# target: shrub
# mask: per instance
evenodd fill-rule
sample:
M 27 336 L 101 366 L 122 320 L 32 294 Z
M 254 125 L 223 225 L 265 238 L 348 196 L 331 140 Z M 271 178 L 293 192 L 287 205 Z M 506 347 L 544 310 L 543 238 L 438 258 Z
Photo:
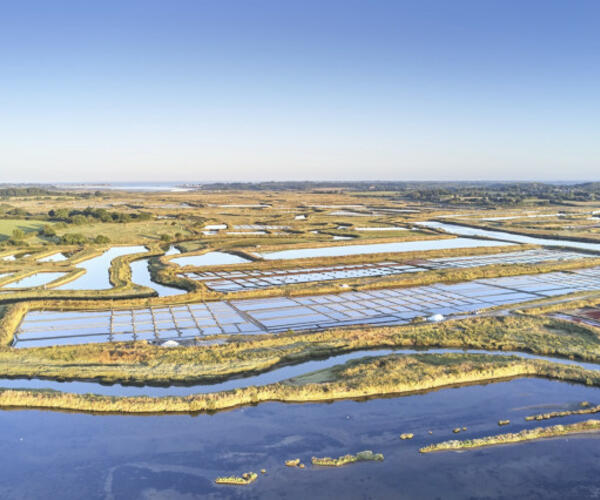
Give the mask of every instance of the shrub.
M 44 225 L 42 229 L 39 230 L 38 234 L 41 236 L 48 237 L 52 237 L 56 236 L 56 232 L 52 226 L 48 225 Z
M 88 242 L 88 239 L 83 235 L 79 233 L 66 233 L 68 234 L 64 234 L 61 238 L 61 243 L 66 244 L 84 244 Z
M 100 235 L 102 234 L 98 235 L 94 238 L 94 243 L 99 244 L 105 244 L 110 242 L 110 238 L 104 235 Z

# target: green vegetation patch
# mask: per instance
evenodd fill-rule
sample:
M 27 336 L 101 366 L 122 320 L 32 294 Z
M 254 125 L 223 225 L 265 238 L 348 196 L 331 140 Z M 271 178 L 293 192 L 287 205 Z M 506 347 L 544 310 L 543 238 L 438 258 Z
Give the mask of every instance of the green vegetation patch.
M 420 449 L 420 453 L 428 453 L 437 451 L 458 450 L 488 446 L 516 443 L 571 434 L 593 432 L 600 430 L 600 420 L 595 420 L 591 419 L 587 421 L 566 425 L 559 425 L 523 430 L 517 433 L 511 433 L 501 434 L 466 440 L 452 440 L 430 445 Z
M 600 412 L 600 405 L 588 407 L 586 407 L 575 410 L 570 410 L 551 412 L 533 415 L 527 416 L 526 415 L 525 420 L 529 421 L 538 420 L 545 420 L 553 418 L 570 416 L 575 415 L 592 414 Z
M 257 480 L 258 474 L 253 472 L 248 472 L 243 474 L 240 476 L 231 476 L 219 477 L 215 479 L 215 483 L 219 484 L 240 485 L 247 485 Z
M 379 453 L 374 453 L 370 450 L 366 450 L 357 453 L 356 455 L 347 454 L 338 458 L 325 457 L 321 458 L 316 457 L 312 457 L 311 461 L 313 465 L 322 466 L 338 467 L 353 463 L 364 461 L 374 461 L 379 462 L 384 460 L 383 454 Z
M 59 409 L 87 412 L 122 413 L 178 413 L 211 412 L 270 401 L 289 402 L 312 402 L 407 394 L 445 387 L 530 376 L 555 379 L 595 386 L 600 386 L 600 373 L 575 366 L 569 366 L 543 361 L 526 359 L 515 356 L 499 356 L 479 354 L 422 354 L 418 355 L 393 355 L 378 357 L 369 357 L 349 362 L 329 369 L 335 377 L 330 382 L 301 384 L 302 376 L 288 381 L 261 386 L 252 386 L 214 393 L 203 393 L 184 396 L 151 397 L 147 396 L 118 397 L 89 394 L 76 394 L 47 390 L 21 390 L 5 389 L 0 392 L 0 407 L 11 408 L 36 408 Z
M 31 236 L 38 233 L 47 223 L 40 221 L 20 219 L 0 219 L 0 241 L 11 239 L 20 240 L 27 239 Z M 36 242 L 40 241 L 36 238 Z
M 143 342 L 70 345 L 21 349 L 7 348 L 0 349 L 0 376 L 75 379 L 92 379 L 107 383 L 117 382 L 167 384 L 177 382 L 207 383 L 260 373 L 279 367 L 364 349 L 426 347 L 464 348 L 529 352 L 542 355 L 568 357 L 590 361 L 600 361 L 600 337 L 595 329 L 552 318 L 521 316 L 501 316 L 472 318 L 441 323 L 368 328 L 338 329 L 312 333 L 293 333 L 268 335 L 230 336 L 228 342 L 220 345 L 179 347 L 175 349 L 166 349 Z M 0 334 L 3 339 L 12 338 L 12 334 L 27 309 L 23 303 L 5 307 L 0 323 Z M 330 381 L 334 375 L 329 371 L 320 371 L 303 377 L 304 382 L 318 383 Z

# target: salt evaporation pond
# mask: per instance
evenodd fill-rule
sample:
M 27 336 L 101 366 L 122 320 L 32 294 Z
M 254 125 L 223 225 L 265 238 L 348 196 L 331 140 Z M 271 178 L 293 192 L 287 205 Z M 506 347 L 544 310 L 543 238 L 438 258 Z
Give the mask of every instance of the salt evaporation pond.
M 5 285 L 4 284 L 4 288 L 30 288 L 35 287 L 44 286 L 61 277 L 65 275 L 65 272 L 40 272 L 20 279 L 16 281 L 11 282 Z
M 133 262 L 130 264 L 132 276 L 132 282 L 136 284 L 152 288 L 157 292 L 160 297 L 176 295 L 187 293 L 187 290 L 160 284 L 152 280 L 148 266 L 148 259 L 142 259 Z
M 209 252 L 201 255 L 177 257 L 170 260 L 171 262 L 181 266 L 193 265 L 194 266 L 220 265 L 235 264 L 249 262 L 249 260 L 236 255 L 217 251 Z
M 488 247 L 508 245 L 504 242 L 467 238 L 454 238 L 452 239 L 442 239 L 414 241 L 407 241 L 386 243 L 355 245 L 335 246 L 314 248 L 294 249 L 271 252 L 259 253 L 258 255 L 267 260 L 288 259 L 322 257 L 334 257 L 351 255 L 394 252 L 404 252 L 438 250 L 465 248 Z
M 181 252 L 175 245 L 171 245 L 164 255 L 167 256 L 176 255 L 181 253 Z
M 109 269 L 112 260 L 117 257 L 136 253 L 146 252 L 148 250 L 143 246 L 125 246 L 121 247 L 113 247 L 106 251 L 101 255 L 82 262 L 76 265 L 79 268 L 83 268 L 86 270 L 85 274 L 74 280 L 56 288 L 59 290 L 96 290 L 112 288 L 109 278 Z
M 418 222 L 418 225 L 436 229 L 440 229 L 452 234 L 463 236 L 476 236 L 490 238 L 524 244 L 549 245 L 591 250 L 596 251 L 600 251 L 600 243 L 583 242 L 564 239 L 556 239 L 536 237 L 521 235 L 502 231 L 488 230 L 448 223 L 443 223 L 435 221 Z
M 51 255 L 37 259 L 39 263 L 40 262 L 59 262 L 67 260 L 67 258 L 64 254 L 59 252 L 60 253 L 55 253 Z
M 253 334 L 308 330 L 319 330 L 354 325 L 392 325 L 407 324 L 415 318 L 438 315 L 458 317 L 495 306 L 505 306 L 582 291 L 600 290 L 600 266 L 565 272 L 560 271 L 509 277 L 486 278 L 467 282 L 375 290 L 295 297 L 276 297 L 215 301 L 174 306 L 143 308 L 115 313 L 108 311 L 29 311 L 15 333 L 15 346 L 22 347 L 109 341 L 111 335 L 125 342 L 136 339 L 182 340 L 217 334 Z

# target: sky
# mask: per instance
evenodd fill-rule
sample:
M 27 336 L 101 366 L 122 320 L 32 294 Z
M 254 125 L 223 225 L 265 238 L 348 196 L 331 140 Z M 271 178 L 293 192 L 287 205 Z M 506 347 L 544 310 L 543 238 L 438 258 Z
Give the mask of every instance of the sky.
M 599 180 L 600 140 L 600 2 L 593 0 L 437 0 L 317 0 L 142 0 L 62 1 L 0 0 L 0 182 L 49 182 L 339 180 Z

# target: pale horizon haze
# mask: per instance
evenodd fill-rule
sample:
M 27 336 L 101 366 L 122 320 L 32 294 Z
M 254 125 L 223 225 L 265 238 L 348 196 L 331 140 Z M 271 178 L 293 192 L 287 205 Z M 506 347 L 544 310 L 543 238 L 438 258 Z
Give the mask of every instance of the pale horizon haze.
M 25 1 L 0 3 L 0 182 L 245 181 L 276 180 L 596 180 L 600 155 L 600 3 L 593 1 L 372 1 L 119 1 Z

